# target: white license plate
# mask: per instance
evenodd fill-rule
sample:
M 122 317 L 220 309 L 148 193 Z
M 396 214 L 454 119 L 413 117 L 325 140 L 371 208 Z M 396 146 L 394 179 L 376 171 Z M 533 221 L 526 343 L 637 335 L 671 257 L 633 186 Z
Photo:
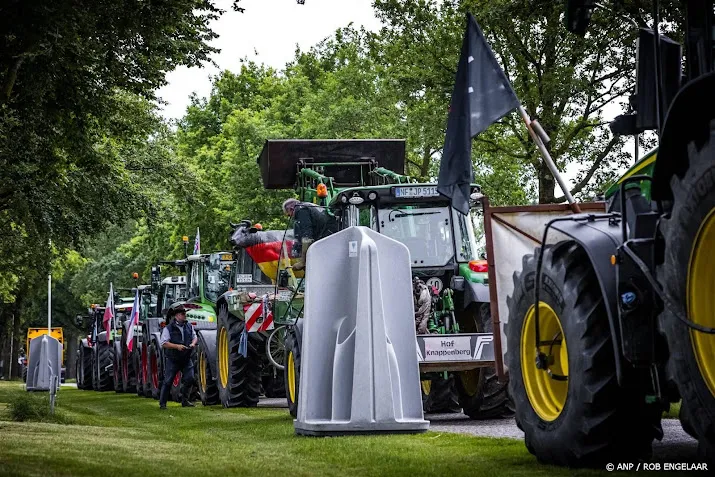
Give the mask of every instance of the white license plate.
M 236 279 L 237 283 L 250 283 L 254 280 L 252 274 L 237 274 Z
M 289 302 L 293 296 L 293 292 L 289 290 L 279 290 L 278 293 L 278 301 L 285 302 Z
M 431 197 L 435 197 L 439 196 L 436 186 L 412 186 L 408 187 L 395 187 L 395 197 L 400 198 L 412 198 Z

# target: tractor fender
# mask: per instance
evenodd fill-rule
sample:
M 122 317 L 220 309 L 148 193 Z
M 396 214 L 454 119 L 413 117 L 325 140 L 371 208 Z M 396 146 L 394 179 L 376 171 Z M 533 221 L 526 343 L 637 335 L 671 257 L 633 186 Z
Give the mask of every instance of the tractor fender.
M 80 343 L 82 348 L 91 348 L 88 343 L 88 341 L 85 337 L 84 339 L 82 339 Z
M 206 350 L 210 370 L 212 376 L 216 377 L 218 376 L 217 363 L 216 342 L 217 336 L 217 329 L 202 329 L 196 331 L 202 349 Z
M 490 303 L 489 284 L 466 282 L 464 289 L 464 308 L 466 308 L 472 303 Z
M 102 341 L 106 342 L 107 338 L 107 332 L 105 331 L 101 331 L 103 332 L 98 333 L 96 338 L 95 341 L 96 342 L 102 342 Z
M 655 165 L 653 177 L 652 198 L 656 200 L 671 200 L 673 196 L 670 185 L 670 181 L 673 175 L 683 176 L 689 167 L 688 154 L 688 143 L 695 141 L 696 145 L 701 145 L 710 139 L 710 123 L 715 117 L 715 97 L 712 93 L 715 88 L 715 73 L 709 73 L 691 81 L 680 90 L 671 103 L 661 130 L 658 154 Z
M 617 378 L 619 385 L 624 385 L 623 378 L 623 362 L 620 351 L 622 344 L 619 324 L 616 268 L 611 263 L 611 256 L 617 255 L 617 249 L 622 243 L 621 229 L 619 224 L 610 224 L 610 220 L 598 220 L 588 222 L 562 221 L 554 223 L 551 228 L 560 232 L 571 238 L 584 248 L 591 262 L 599 282 L 608 317 L 610 331 L 613 339 Z

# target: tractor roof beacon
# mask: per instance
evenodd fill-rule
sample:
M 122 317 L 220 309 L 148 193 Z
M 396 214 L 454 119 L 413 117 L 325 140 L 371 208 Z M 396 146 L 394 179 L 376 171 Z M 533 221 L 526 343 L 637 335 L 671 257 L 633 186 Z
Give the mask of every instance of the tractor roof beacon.
M 698 439 L 701 458 L 715 464 L 715 219 L 715 87 L 712 1 L 684 0 L 685 76 L 681 77 L 681 47 L 659 33 L 659 1 L 652 2 L 652 29 L 639 30 L 636 114 L 616 119 L 611 130 L 621 134 L 636 134 L 649 128 L 659 131 L 659 148 L 645 156 L 607 191 L 607 213 L 564 217 L 546 223 L 541 250 L 523 258 L 524 269 L 514 276 L 514 293 L 509 297 L 506 362 L 510 371 L 510 391 L 515 403 L 517 424 L 524 430 L 527 447 L 541 462 L 570 466 L 601 466 L 605 463 L 649 458 L 653 438 L 662 438 L 661 415 L 670 403 L 682 400 L 680 416 L 684 429 Z M 592 15 L 610 15 L 592 0 L 568 0 L 565 18 L 568 30 L 584 36 Z M 567 237 L 554 245 L 547 239 L 551 228 Z
M 353 226 L 366 226 L 403 243 L 409 248 L 415 284 L 425 290 L 425 322 L 418 337 L 425 406 L 426 410 L 458 406 L 473 418 L 498 417 L 511 412 L 505 384 L 498 383 L 494 370 L 488 283 L 486 261 L 478 259 L 472 214 L 463 216 L 451 208 L 448 200 L 437 193 L 435 183 L 422 183 L 404 174 L 405 158 L 405 141 L 392 139 L 370 140 L 267 140 L 258 159 L 264 185 L 268 189 L 294 188 L 301 201 L 319 204 L 341 229 Z M 294 415 L 296 411 L 302 325 L 302 274 L 297 274 L 288 266 L 295 258 L 290 256 L 291 240 L 283 240 L 273 312 L 278 319 L 293 323 L 286 338 L 288 358 L 285 372 L 289 407 Z M 432 359 L 429 352 L 442 343 L 446 333 L 463 337 L 456 341 L 465 349 L 452 360 Z M 479 185 L 472 184 L 473 208 L 479 211 L 483 197 Z M 447 373 L 454 374 L 455 380 L 439 379 Z M 484 400 L 484 391 L 488 387 L 490 397 Z M 437 382 L 431 378 L 438 380 L 442 389 L 436 389 Z

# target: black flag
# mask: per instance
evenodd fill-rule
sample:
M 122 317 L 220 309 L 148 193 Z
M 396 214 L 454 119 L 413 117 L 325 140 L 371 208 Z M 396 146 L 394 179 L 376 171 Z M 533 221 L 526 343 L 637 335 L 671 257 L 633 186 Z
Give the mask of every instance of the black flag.
M 511 86 L 484 37 L 481 30 L 472 15 L 468 13 L 467 26 L 464 37 L 449 113 L 445 141 L 438 179 L 438 192 L 451 199 L 452 207 L 466 215 L 469 209 L 470 184 L 472 180 L 471 139 L 483 131 L 490 125 L 519 106 L 519 102 Z

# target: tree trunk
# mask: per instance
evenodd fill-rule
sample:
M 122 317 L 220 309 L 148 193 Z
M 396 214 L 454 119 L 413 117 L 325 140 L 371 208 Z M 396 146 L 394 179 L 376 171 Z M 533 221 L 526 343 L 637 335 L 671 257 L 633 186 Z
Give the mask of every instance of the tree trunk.
M 555 184 L 555 180 L 548 168 L 548 166 L 541 161 L 538 171 L 539 191 L 538 189 L 539 197 L 539 203 L 544 204 L 553 203 L 555 197 L 554 192 Z

